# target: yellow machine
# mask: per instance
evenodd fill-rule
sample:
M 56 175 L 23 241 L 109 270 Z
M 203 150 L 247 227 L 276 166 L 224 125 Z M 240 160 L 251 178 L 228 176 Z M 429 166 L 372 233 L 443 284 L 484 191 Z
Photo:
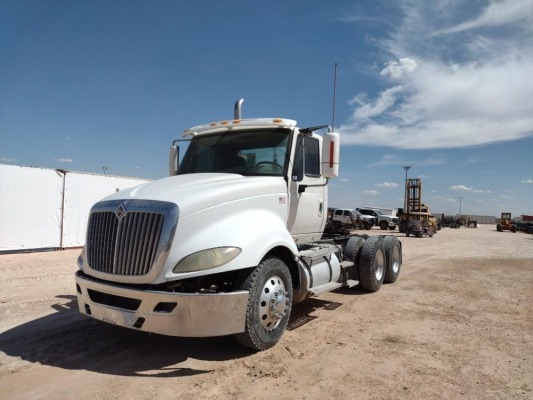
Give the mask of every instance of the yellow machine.
M 509 230 L 512 232 L 516 232 L 517 230 L 515 223 L 512 221 L 511 217 L 511 213 L 503 212 L 502 214 L 501 212 L 501 217 L 499 222 L 496 227 L 499 232 L 501 232 L 505 230 Z
M 433 228 L 433 233 L 437 233 L 439 226 L 437 218 L 430 213 L 429 206 L 421 202 L 422 184 L 421 179 L 418 178 L 414 179 L 409 179 L 406 181 L 405 200 L 406 209 L 403 211 L 399 225 L 399 230 L 401 233 L 405 233 L 411 219 L 425 221 Z

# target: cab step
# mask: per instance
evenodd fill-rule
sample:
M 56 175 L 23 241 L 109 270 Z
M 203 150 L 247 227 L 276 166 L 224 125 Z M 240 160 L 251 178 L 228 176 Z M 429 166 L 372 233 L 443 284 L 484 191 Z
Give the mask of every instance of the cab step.
M 342 283 L 334 282 L 328 282 L 330 283 L 323 284 L 309 289 L 309 291 L 314 294 L 312 295 L 317 295 L 324 292 L 328 292 L 338 288 L 342 286 L 343 285 Z

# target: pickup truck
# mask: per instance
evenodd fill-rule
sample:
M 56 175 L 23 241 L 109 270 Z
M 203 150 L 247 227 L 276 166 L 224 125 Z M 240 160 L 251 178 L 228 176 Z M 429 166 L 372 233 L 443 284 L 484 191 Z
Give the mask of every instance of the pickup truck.
M 372 216 L 362 214 L 358 211 L 354 209 L 345 209 L 340 208 L 336 209 L 333 209 L 331 213 L 331 220 L 339 223 L 343 225 L 348 226 L 355 229 L 364 229 L 368 230 L 372 228 L 375 224 L 375 218 Z
M 397 225 L 399 224 L 399 218 L 395 216 L 385 214 L 379 210 L 372 209 L 366 208 L 357 208 L 355 209 L 364 215 L 371 216 L 375 218 L 375 226 L 379 226 L 383 230 L 395 230 Z

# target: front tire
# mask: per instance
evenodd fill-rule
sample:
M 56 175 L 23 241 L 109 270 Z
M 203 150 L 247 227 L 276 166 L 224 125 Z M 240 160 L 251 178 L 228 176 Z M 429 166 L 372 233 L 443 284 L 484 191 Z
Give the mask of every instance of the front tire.
M 289 320 L 292 304 L 293 295 L 292 282 L 289 270 L 284 261 L 279 258 L 271 256 L 265 259 L 256 267 L 241 285 L 241 289 L 250 291 L 247 308 L 244 332 L 235 335 L 238 341 L 244 346 L 257 351 L 265 350 L 275 345 L 280 339 L 284 332 Z
M 381 230 L 387 230 L 389 227 L 389 225 L 387 221 L 381 221 L 379 224 Z

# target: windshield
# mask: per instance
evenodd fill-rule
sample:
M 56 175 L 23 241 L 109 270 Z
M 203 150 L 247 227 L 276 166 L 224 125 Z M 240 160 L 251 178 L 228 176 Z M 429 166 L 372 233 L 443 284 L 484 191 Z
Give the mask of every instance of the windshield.
M 276 130 L 261 130 L 230 132 L 194 137 L 189 146 L 182 162 L 179 167 L 178 174 L 219 172 L 224 173 L 234 173 L 244 175 L 254 175 L 283 176 L 286 168 L 290 130 Z

